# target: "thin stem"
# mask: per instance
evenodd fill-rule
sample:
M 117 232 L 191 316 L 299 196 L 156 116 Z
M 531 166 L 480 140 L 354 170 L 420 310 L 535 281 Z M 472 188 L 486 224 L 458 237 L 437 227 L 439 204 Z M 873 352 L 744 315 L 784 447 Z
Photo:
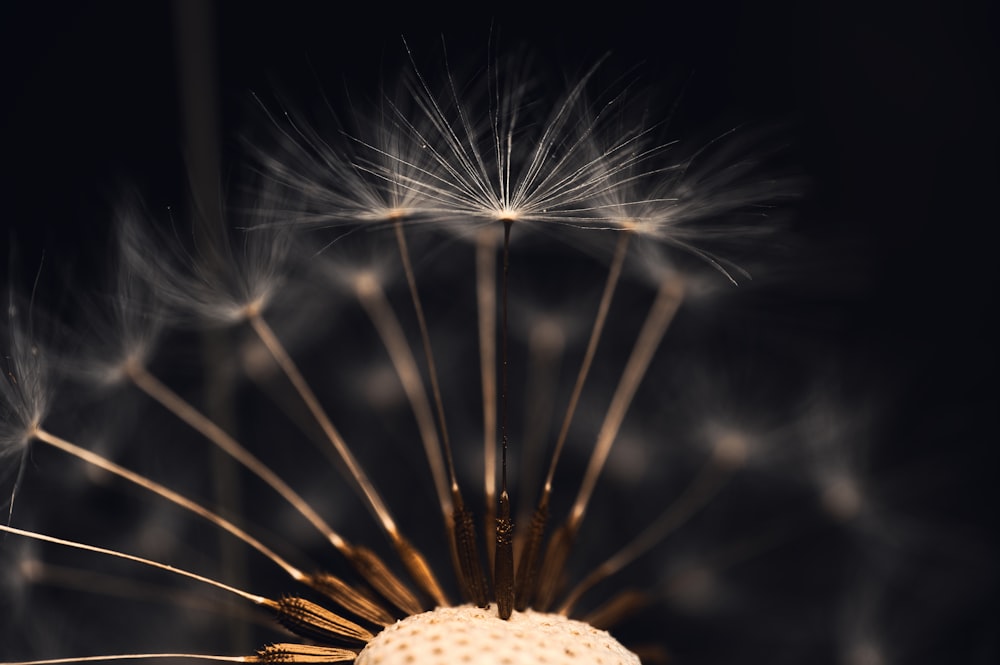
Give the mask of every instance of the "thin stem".
M 497 379 L 496 374 L 496 313 L 494 227 L 486 226 L 479 234 L 477 241 L 476 263 L 478 315 L 483 404 L 484 432 L 484 485 L 486 516 L 484 521 L 486 530 L 486 543 L 495 542 L 496 452 L 496 431 L 497 425 L 496 402 Z M 487 554 L 492 565 L 494 553 L 493 547 L 487 547 Z
M 369 275 L 363 275 L 355 281 L 355 294 L 375 327 L 387 351 L 406 394 L 418 426 L 444 518 L 448 520 L 452 509 L 444 463 L 430 405 L 417 366 L 402 328 L 377 280 Z
M 540 491 L 533 494 L 528 494 L 532 489 L 541 487 L 548 455 L 546 450 L 555 408 L 555 397 L 558 391 L 560 371 L 566 348 L 566 335 L 562 326 L 550 318 L 544 318 L 532 324 L 528 341 L 528 359 L 526 366 L 528 373 L 525 383 L 524 418 L 520 461 L 518 465 L 519 487 L 524 487 L 516 522 L 526 524 L 530 521 L 535 502 L 540 496 Z M 515 551 L 524 550 L 524 535 L 521 531 L 515 539 Z
M 537 592 L 541 545 L 548 519 L 548 510 L 554 476 L 582 390 L 591 367 L 621 273 L 631 234 L 623 231 L 619 237 L 586 350 L 570 399 L 553 452 L 548 471 L 531 524 L 531 529 L 519 562 L 516 597 L 516 608 L 523 611 L 533 600 Z
M 683 288 L 678 278 L 668 277 L 663 281 L 624 370 L 598 435 L 597 441 L 576 499 L 571 510 L 568 524 L 573 532 L 577 531 L 582 520 L 598 478 L 614 442 L 629 406 L 658 346 L 678 309 L 683 297 Z
M 718 493 L 737 467 L 716 453 L 692 480 L 679 498 L 674 502 L 655 520 L 646 527 L 638 536 L 586 576 L 571 592 L 559 610 L 559 614 L 568 615 L 583 594 L 599 582 L 616 573 L 639 557 L 646 553 L 682 525 Z
M 433 394 L 445 463 L 447 465 L 451 496 L 443 492 L 443 482 L 439 482 L 439 472 L 428 450 L 427 457 L 431 464 L 451 547 L 453 564 L 464 596 L 480 607 L 485 607 L 487 603 L 486 580 L 476 543 L 475 523 L 462 498 L 462 492 L 459 487 L 447 424 L 444 414 L 444 402 L 441 398 L 441 389 L 426 319 L 411 261 L 402 219 L 395 217 L 393 222 L 399 253 L 417 320 Z M 439 466 L 441 457 L 439 452 L 435 457 Z M 420 383 L 421 395 L 424 384 Z
M 162 570 L 207 584 L 244 598 L 255 604 L 270 606 L 274 603 L 265 597 L 252 594 L 210 578 L 169 565 L 148 559 L 113 550 L 24 530 L 0 524 L 0 531 L 36 540 L 119 558 Z
M 509 241 L 512 224 L 511 220 L 504 220 L 504 227 L 502 289 L 502 320 L 501 335 L 502 353 L 501 376 L 501 438 L 502 442 L 501 455 L 501 493 L 507 494 L 507 465 L 509 443 L 508 422 L 508 388 L 509 360 L 508 355 L 509 347 L 508 334 L 509 330 L 508 315 L 509 261 Z
M 567 437 L 569 428 L 574 416 L 585 383 L 589 373 L 617 285 L 622 271 L 631 233 L 623 231 L 619 236 L 614 256 L 611 264 L 585 353 L 560 430 L 543 488 L 543 496 L 546 502 L 552 490 L 552 485 L 557 465 Z
M 678 309 L 683 297 L 683 286 L 679 279 L 669 276 L 663 281 L 634 346 L 608 409 L 577 496 L 569 516 L 550 539 L 541 570 L 534 606 L 543 611 L 551 605 L 559 585 L 559 576 L 571 551 L 598 478 L 606 461 L 628 408 L 661 340 Z M 536 518 L 545 516 L 540 509 L 536 514 Z
M 230 656 L 186 653 L 140 653 L 138 654 L 120 654 L 84 657 L 74 657 L 21 661 L 13 661 L 0 663 L 0 665 L 58 665 L 76 663 L 101 662 L 108 662 L 124 660 L 155 659 L 190 659 L 243 663 L 259 661 L 257 656 Z
M 444 409 L 434 355 L 430 341 L 428 328 L 411 261 L 403 226 L 401 220 L 397 219 L 394 222 L 394 229 L 406 278 L 417 319 L 431 386 L 445 458 L 451 483 L 453 488 L 457 487 L 457 480 Z
M 354 661 L 358 655 L 355 650 L 336 647 L 289 643 L 269 644 L 261 649 L 253 661 L 267 664 L 288 663 L 310 663 L 321 664 Z
M 81 567 L 60 566 L 36 558 L 26 562 L 22 569 L 25 580 L 34 585 L 44 586 L 135 601 L 161 603 L 184 612 L 203 612 L 226 616 L 249 628 L 253 625 L 270 629 L 274 625 L 268 617 L 241 603 L 235 604 L 228 597 L 223 599 L 206 597 L 200 590 L 183 589 L 163 583 L 144 582 L 129 576 L 100 573 Z
M 590 612 L 583 618 L 584 622 L 600 630 L 610 630 L 615 626 L 628 617 L 648 606 L 653 602 L 653 595 L 645 591 L 633 589 L 626 589 L 616 593 L 610 600 Z
M 76 457 L 87 463 L 118 476 L 204 518 L 216 526 L 228 532 L 262 554 L 284 570 L 289 576 L 298 581 L 303 582 L 309 577 L 290 564 L 255 538 L 231 522 L 193 501 L 143 476 L 124 468 L 97 454 L 79 447 L 42 429 L 34 431 L 34 438 Z
M 347 467 L 349 472 L 364 495 L 377 519 L 390 538 L 395 549 L 412 577 L 433 600 L 440 605 L 448 605 L 446 599 L 424 558 L 401 534 L 380 496 L 323 409 L 314 393 L 289 355 L 259 311 L 253 309 L 248 316 L 249 322 L 295 389 Z
M 496 520 L 496 548 L 494 576 L 494 586 L 500 619 L 509 619 L 512 614 L 515 598 L 515 586 L 512 541 L 513 527 L 507 483 L 508 450 L 508 306 L 509 256 L 509 240 L 512 222 L 504 219 L 503 267 L 502 288 L 502 346 L 501 429 L 502 443 L 501 490 L 498 516 Z
M 260 460 L 247 450 L 225 431 L 138 364 L 130 364 L 127 369 L 128 374 L 138 388 L 229 455 L 272 488 L 328 539 L 335 548 L 345 554 L 351 547 L 315 511 L 307 502 Z
M 295 389 L 331 444 L 340 456 L 352 477 L 359 487 L 377 519 L 390 537 L 394 540 L 399 536 L 398 529 L 383 501 L 366 475 L 340 434 L 333 425 L 308 383 L 273 331 L 258 311 L 249 314 L 249 322 Z
M 472 514 L 465 507 L 457 478 L 433 352 L 429 336 L 429 332 L 412 265 L 402 221 L 399 217 L 393 219 L 395 233 L 406 278 L 417 319 L 432 390 L 450 486 L 450 502 L 442 492 L 442 488 L 429 450 L 428 458 L 435 473 L 435 481 L 448 530 L 449 540 L 453 555 L 453 559 L 464 596 L 483 608 L 487 603 L 487 586 L 476 546 L 475 527 Z M 420 394 L 426 404 L 421 382 Z M 414 362 L 414 376 L 418 376 Z M 409 353 L 409 346 L 404 349 Z
M 343 541 L 346 549 L 341 551 L 348 559 L 356 571 L 387 600 L 408 615 L 422 612 L 424 607 L 420 600 L 374 552 L 363 547 Z M 248 373 L 262 390 L 268 392 L 271 398 L 303 433 L 313 442 L 318 444 L 320 450 L 334 465 L 341 464 L 341 459 L 309 414 L 302 413 L 304 406 L 300 399 L 290 400 L 287 391 L 276 391 L 272 382 L 266 377 L 259 361 L 246 363 Z M 272 355 L 268 352 L 267 359 L 278 367 Z M 261 346 L 266 349 L 265 345 L 257 339 Z M 314 580 L 319 576 L 313 576 Z

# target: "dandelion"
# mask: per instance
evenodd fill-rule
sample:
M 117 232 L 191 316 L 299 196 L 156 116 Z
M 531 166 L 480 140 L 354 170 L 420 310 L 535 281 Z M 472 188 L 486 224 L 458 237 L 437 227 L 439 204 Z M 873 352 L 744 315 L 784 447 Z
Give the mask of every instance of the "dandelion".
M 20 459 L 15 487 L 44 487 L 13 506 L 2 530 L 4 555 L 18 560 L 18 603 L 84 628 L 56 642 L 21 640 L 0 658 L 21 665 L 155 659 L 277 663 L 603 662 L 695 662 L 682 629 L 666 636 L 629 632 L 627 618 L 667 612 L 683 626 L 741 615 L 755 636 L 732 642 L 746 660 L 771 657 L 780 629 L 758 622 L 752 585 L 741 569 L 796 540 L 803 519 L 774 509 L 814 499 L 806 518 L 837 525 L 865 510 L 851 475 L 815 475 L 820 491 L 781 469 L 784 438 L 809 427 L 745 417 L 725 399 L 736 357 L 758 340 L 751 329 L 736 352 L 692 331 L 687 314 L 700 280 L 741 281 L 747 276 L 715 246 L 735 235 L 758 235 L 745 215 L 788 196 L 788 180 L 758 178 L 755 163 L 728 150 L 728 135 L 685 157 L 672 142 L 659 143 L 659 124 L 631 121 L 629 85 L 591 97 L 598 64 L 554 97 L 513 65 L 491 66 L 483 77 L 467 80 L 447 69 L 440 89 L 410 53 L 411 72 L 395 94 L 367 109 L 357 104 L 339 132 L 324 134 L 293 114 L 271 114 L 279 146 L 253 151 L 259 189 L 246 209 L 228 208 L 230 228 L 208 245 L 185 242 L 137 206 L 123 207 L 118 219 L 120 259 L 108 312 L 92 321 L 97 341 L 54 363 L 75 393 L 143 407 L 142 423 L 102 422 L 100 407 L 50 419 L 51 404 L 73 405 L 79 396 L 48 388 L 46 357 L 13 307 L 5 341 L 0 456 Z M 83 464 L 96 480 L 84 482 L 70 521 L 46 515 L 46 495 L 75 496 L 44 450 Z M 213 365 L 224 366 L 237 406 L 229 422 L 211 407 L 200 381 Z M 194 364 L 179 348 L 207 330 L 225 330 L 225 343 Z M 234 512 L 215 494 L 220 457 L 233 466 L 240 509 Z M 859 642 L 841 661 L 866 663 L 871 649 Z M 66 597 L 100 597 L 93 614 Z M 787 617 L 804 606 L 792 604 L 768 616 Z M 703 270 L 676 259 L 678 252 L 698 259 Z M 368 510 L 388 547 L 362 516 Z M 36 450 L 41 469 L 25 463 Z M 217 555 L 236 544 L 236 557 Z

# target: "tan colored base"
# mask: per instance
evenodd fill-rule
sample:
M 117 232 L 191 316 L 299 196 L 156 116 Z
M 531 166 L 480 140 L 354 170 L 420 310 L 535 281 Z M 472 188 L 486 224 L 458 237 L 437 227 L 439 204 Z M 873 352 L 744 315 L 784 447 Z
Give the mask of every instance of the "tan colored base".
M 552 665 L 567 665 L 585 663 L 596 665 L 640 665 L 638 657 L 626 649 L 607 632 L 598 630 L 587 624 L 557 615 L 534 612 L 515 612 L 508 622 L 498 618 L 495 607 L 484 609 L 468 606 L 438 609 L 406 618 L 387 628 L 377 635 L 357 657 L 357 665 L 522 665 L 541 663 Z

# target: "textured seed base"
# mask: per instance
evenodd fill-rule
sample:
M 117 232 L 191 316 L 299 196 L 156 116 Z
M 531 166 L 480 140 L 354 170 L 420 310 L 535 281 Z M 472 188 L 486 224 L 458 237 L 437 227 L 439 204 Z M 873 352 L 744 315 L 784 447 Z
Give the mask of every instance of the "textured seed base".
M 582 663 L 601 665 L 640 665 L 638 657 L 626 649 L 605 631 L 598 630 L 587 624 L 557 615 L 533 612 L 515 612 L 509 621 L 498 619 L 495 607 L 485 609 L 469 606 L 438 609 L 409 617 L 383 630 L 359 653 L 356 665 L 524 665 L 540 663 L 551 665 L 575 665 Z

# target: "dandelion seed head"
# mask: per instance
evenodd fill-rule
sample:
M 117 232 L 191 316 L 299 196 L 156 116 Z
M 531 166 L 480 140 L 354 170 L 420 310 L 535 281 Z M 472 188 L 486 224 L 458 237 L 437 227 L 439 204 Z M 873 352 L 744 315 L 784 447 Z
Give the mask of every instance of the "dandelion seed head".
M 666 596 L 671 605 L 689 614 L 700 614 L 712 612 L 717 606 L 720 599 L 720 589 L 721 583 L 717 574 L 711 567 L 703 564 L 693 564 L 685 568 L 672 577 L 668 583 Z
M 264 310 L 284 285 L 292 249 L 291 238 L 286 229 L 271 223 L 271 216 L 266 209 L 254 209 L 243 219 L 232 224 L 237 228 L 233 233 L 203 247 L 191 246 L 168 234 L 146 214 L 136 209 L 119 215 L 119 235 L 124 268 L 145 282 L 166 314 L 176 320 L 191 324 L 229 326 L 245 321 L 247 317 Z
M 627 231 L 641 235 L 653 235 L 656 231 L 656 223 L 648 218 L 626 217 L 622 218 L 614 218 L 609 221 L 614 225 L 625 231 Z
M 31 557 L 24 557 L 16 568 L 14 579 L 23 579 L 26 583 L 30 584 L 40 578 L 42 573 L 42 564 L 38 559 Z
M 249 338 L 242 341 L 239 347 L 240 364 L 247 375 L 255 381 L 263 383 L 269 380 L 278 370 L 276 363 L 264 344 L 256 338 Z
M 5 546 L 0 556 L 0 587 L 3 591 L 3 601 L 0 601 L 0 606 L 6 606 L 13 613 L 20 610 L 30 588 L 42 576 L 43 564 L 38 557 L 36 544 L 31 542 L 21 542 Z
M 81 336 L 81 350 L 78 357 L 64 363 L 66 372 L 73 378 L 91 383 L 103 388 L 115 386 L 128 381 L 131 373 L 139 368 L 144 368 L 156 349 L 168 319 L 162 303 L 154 296 L 149 285 L 126 266 L 119 266 L 114 292 L 106 302 L 97 302 L 87 308 L 88 335 Z
M 511 334 L 519 340 L 543 350 L 556 351 L 564 348 L 568 345 L 580 344 L 586 341 L 587 321 L 583 303 L 592 304 L 584 296 L 581 288 L 581 298 L 566 302 L 554 302 L 552 297 L 544 297 L 541 291 L 531 294 L 521 294 L 512 299 L 519 312 L 523 312 L 522 316 L 515 317 L 511 324 Z
M 353 277 L 354 289 L 359 294 L 359 298 L 371 295 L 375 293 L 380 289 L 379 285 L 379 281 L 373 271 L 360 271 Z
M 355 662 L 359 665 L 399 665 L 443 663 L 468 663 L 472 665 L 523 665 L 542 662 L 557 665 L 584 662 L 606 665 L 639 665 L 638 657 L 626 649 L 608 633 L 594 628 L 588 624 L 557 615 L 530 611 L 514 613 L 510 620 L 498 619 L 493 611 L 469 606 L 435 609 L 434 611 L 412 616 L 389 627 L 376 636 L 359 654 Z
M 844 656 L 843 665 L 887 665 L 887 662 L 878 646 L 872 643 L 865 642 L 851 646 Z
M 365 107 L 353 106 L 345 114 L 320 119 L 335 126 L 329 133 L 323 132 L 301 113 L 292 112 L 274 115 L 265 107 L 276 135 L 275 145 L 264 147 L 257 141 L 248 141 L 253 156 L 268 179 L 280 188 L 294 195 L 298 205 L 284 209 L 283 222 L 290 225 L 324 227 L 362 224 L 375 226 L 400 221 L 412 224 L 433 220 L 429 212 L 437 204 L 429 189 L 418 184 L 437 179 L 437 166 L 425 147 L 397 117 L 413 118 L 411 96 L 401 85 L 393 91 L 382 91 L 381 98 Z M 280 193 L 276 199 L 284 206 L 288 199 Z
M 841 521 L 848 521 L 858 516 L 864 506 L 864 496 L 856 480 L 845 474 L 832 474 L 822 483 L 821 502 L 822 506 L 831 516 Z
M 653 160 L 664 150 L 653 142 L 647 125 L 622 122 L 631 109 L 624 91 L 606 91 L 593 100 L 586 89 L 598 66 L 583 74 L 550 104 L 542 103 L 547 95 L 535 94 L 538 75 L 517 58 L 491 64 L 487 73 L 461 77 L 449 68 L 440 82 L 424 75 L 411 51 L 411 69 L 405 70 L 393 92 L 365 108 L 353 104 L 347 120 L 335 119 L 340 131 L 325 135 L 293 113 L 272 120 L 279 136 L 277 152 L 255 151 L 268 177 L 304 201 L 304 211 L 288 214 L 289 223 L 331 225 L 404 221 L 408 224 L 436 223 L 464 237 L 471 228 L 497 222 L 524 222 L 598 227 L 610 225 L 603 213 L 604 200 L 629 186 L 632 180 L 660 173 L 664 168 Z M 659 225 L 640 221 L 635 229 L 653 231 Z M 339 133 L 343 141 L 330 140 Z
M 21 454 L 43 421 L 48 410 L 51 395 L 48 386 L 49 371 L 45 352 L 31 336 L 30 329 L 25 328 L 17 306 L 10 302 L 7 309 L 7 325 L 0 329 L 0 340 L 4 344 L 0 349 L 0 371 L 4 372 L 0 380 L 0 459 Z
M 495 214 L 497 221 L 504 222 L 514 222 L 522 217 L 522 211 L 507 207 L 503 207 L 497 210 Z
M 391 221 L 403 220 L 411 216 L 416 212 L 414 209 L 408 209 L 395 206 L 386 209 L 380 213 L 381 218 Z
M 747 437 L 741 433 L 731 429 L 718 433 L 714 438 L 712 453 L 715 460 L 727 467 L 738 467 L 743 465 L 749 456 L 751 445 Z
M 838 626 L 838 654 L 841 665 L 886 665 L 897 660 L 890 653 L 884 638 L 885 625 L 901 625 L 907 613 L 902 610 L 893 610 L 891 618 L 885 617 L 888 586 L 891 574 L 870 566 L 863 566 L 855 575 L 843 592 L 840 602 Z
M 87 465 L 82 472 L 88 483 L 96 487 L 106 486 L 111 485 L 114 481 L 114 476 L 107 471 L 91 465 Z
M 529 334 L 533 343 L 546 350 L 551 351 L 555 351 L 561 349 L 565 346 L 567 337 L 566 328 L 561 321 L 552 316 L 540 316 L 533 319 L 533 323 Z
M 835 520 L 860 526 L 857 518 L 864 516 L 874 517 L 873 505 L 865 490 L 867 470 L 866 447 L 862 427 L 867 415 L 863 412 L 848 413 L 846 405 L 838 404 L 827 398 L 817 400 L 809 405 L 799 425 L 799 431 L 808 453 L 806 460 L 808 474 L 814 484 L 820 506 Z M 854 445 L 845 445 L 851 439 Z
M 377 248 L 373 250 L 368 248 L 351 251 L 338 246 L 322 254 L 317 262 L 317 270 L 328 284 L 356 297 L 371 295 L 378 291 L 384 290 L 398 271 L 398 267 L 387 251 Z

